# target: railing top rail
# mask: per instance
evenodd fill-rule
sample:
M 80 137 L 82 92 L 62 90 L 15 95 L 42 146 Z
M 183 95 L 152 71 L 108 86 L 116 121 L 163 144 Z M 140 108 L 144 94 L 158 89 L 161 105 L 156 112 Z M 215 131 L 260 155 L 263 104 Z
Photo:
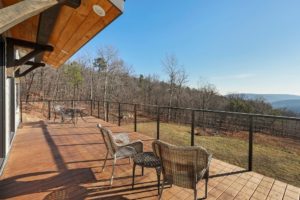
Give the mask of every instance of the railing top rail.
M 271 115 L 262 114 L 248 113 L 237 112 L 225 111 L 216 110 L 202 109 L 193 108 L 175 107 L 164 106 L 145 104 L 141 104 L 124 102 L 105 101 L 100 101 L 96 100 L 94 101 L 103 102 L 116 103 L 126 105 L 137 105 L 142 106 L 159 108 L 164 109 L 170 109 L 183 110 L 199 112 L 213 113 L 222 114 L 243 116 L 252 117 L 259 117 L 276 119 L 281 120 L 289 120 L 300 121 L 300 118 L 296 117 L 281 116 Z M 42 102 L 55 101 L 59 102 L 66 101 L 91 101 L 89 100 L 52 100 L 46 99 L 48 100 L 30 100 L 27 102 Z M 22 102 L 26 102 L 25 100 L 21 100 Z

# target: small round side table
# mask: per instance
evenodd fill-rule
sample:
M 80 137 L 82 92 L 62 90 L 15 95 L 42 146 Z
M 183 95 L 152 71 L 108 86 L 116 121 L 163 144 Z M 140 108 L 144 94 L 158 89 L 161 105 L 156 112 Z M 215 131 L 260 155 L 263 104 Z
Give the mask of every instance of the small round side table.
M 144 167 L 149 168 L 154 168 L 156 169 L 157 179 L 158 184 L 157 185 L 158 189 L 158 193 L 159 193 L 160 183 L 161 165 L 159 158 L 156 157 L 153 152 L 141 152 L 143 153 L 139 153 L 134 156 L 133 161 L 134 162 L 133 167 L 132 185 L 132 189 L 134 188 L 135 172 L 136 165 L 138 165 L 142 167 L 142 175 L 144 175 Z

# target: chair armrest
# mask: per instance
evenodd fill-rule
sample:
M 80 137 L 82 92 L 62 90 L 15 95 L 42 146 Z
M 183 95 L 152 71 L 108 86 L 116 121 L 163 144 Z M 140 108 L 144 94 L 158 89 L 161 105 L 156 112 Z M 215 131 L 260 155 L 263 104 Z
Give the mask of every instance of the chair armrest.
M 117 147 L 120 147 L 129 146 L 135 148 L 136 152 L 139 153 L 143 152 L 143 142 L 140 140 L 135 140 L 137 141 L 133 141 L 127 144 L 123 145 L 116 144 L 119 146 Z
M 137 152 L 135 148 L 130 146 L 121 146 L 116 152 L 116 156 L 120 158 L 121 157 L 130 157 L 135 155 L 136 153 L 137 155 Z
M 212 154 L 209 154 L 207 164 L 206 170 L 207 169 L 211 166 L 210 165 L 212 158 Z
M 197 169 L 196 165 L 195 168 L 194 168 L 197 172 L 198 171 L 197 173 L 198 174 L 197 179 L 202 179 L 209 170 L 210 165 L 212 158 L 212 154 L 208 154 L 207 159 L 207 163 L 204 169 L 203 167 L 202 170 L 199 172 L 199 169 L 197 170 Z
M 129 144 L 130 142 L 130 140 L 127 133 L 121 133 L 113 135 L 113 139 L 114 139 L 116 143 Z

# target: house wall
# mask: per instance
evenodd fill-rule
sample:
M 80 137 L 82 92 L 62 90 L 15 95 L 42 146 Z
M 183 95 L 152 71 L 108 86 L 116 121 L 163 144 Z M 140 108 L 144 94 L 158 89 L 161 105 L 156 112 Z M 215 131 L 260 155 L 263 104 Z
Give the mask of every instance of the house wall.
M 1 36 L 0 38 L 0 165 L 1 169 L 3 168 L 3 164 L 6 156 L 6 140 L 5 136 L 6 130 L 6 120 L 5 122 L 6 117 L 5 100 L 6 100 L 5 96 L 6 84 L 6 78 L 5 59 L 5 43 Z
M 11 148 L 14 137 L 20 122 L 20 109 L 19 80 L 14 78 L 8 71 L 5 65 L 6 62 L 5 57 L 5 44 L 4 39 L 0 38 L 0 95 L 0 176 L 3 169 Z
M 14 123 L 15 129 L 15 133 L 18 128 L 21 122 L 20 120 L 21 120 L 20 102 L 20 80 L 18 79 L 14 79 L 14 94 L 15 100 L 14 98 L 15 106 L 15 125 Z
M 6 127 L 5 136 L 5 157 L 6 157 L 9 151 L 10 145 L 10 134 L 12 127 L 11 128 L 11 123 L 10 118 L 11 120 L 11 114 L 12 114 L 10 110 L 11 108 L 11 86 L 11 80 L 8 78 L 6 78 L 6 82 L 5 101 L 5 123 Z

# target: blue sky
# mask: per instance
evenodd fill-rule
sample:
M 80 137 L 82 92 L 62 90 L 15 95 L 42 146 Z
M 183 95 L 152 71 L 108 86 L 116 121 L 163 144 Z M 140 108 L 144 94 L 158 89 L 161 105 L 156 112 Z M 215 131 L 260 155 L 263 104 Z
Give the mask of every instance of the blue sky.
M 125 4 L 125 11 L 122 15 L 84 47 L 74 56 L 75 58 L 84 54 L 95 55 L 97 48 L 107 45 L 111 45 L 117 48 L 121 56 L 127 64 L 132 65 L 135 74 L 158 74 L 161 79 L 167 79 L 160 61 L 168 54 L 175 54 L 189 76 L 188 86 L 196 87 L 200 80 L 214 84 L 220 93 L 224 94 L 232 92 L 271 93 L 300 94 L 300 0 L 253 0 L 249 1 L 241 0 L 188 0 L 182 1 L 166 0 L 160 1 L 156 0 L 127 0 Z

